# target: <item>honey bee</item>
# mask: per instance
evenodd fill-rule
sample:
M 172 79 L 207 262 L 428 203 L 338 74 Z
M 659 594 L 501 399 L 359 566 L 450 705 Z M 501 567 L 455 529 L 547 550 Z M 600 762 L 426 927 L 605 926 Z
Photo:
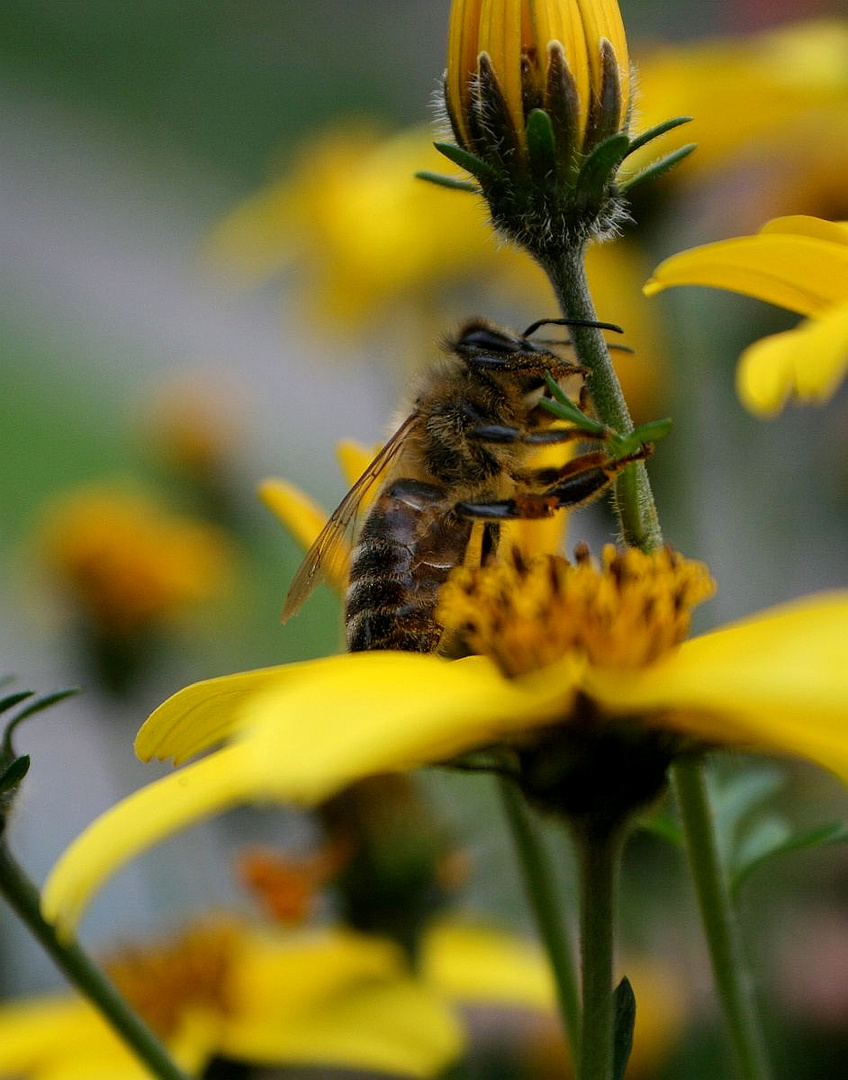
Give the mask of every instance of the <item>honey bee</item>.
M 555 420 L 539 403 L 549 393 L 544 379 L 547 371 L 569 395 L 581 389 L 587 370 L 560 357 L 544 343 L 529 339 L 544 324 L 587 325 L 579 320 L 540 320 L 518 336 L 481 319 L 473 319 L 445 344 L 443 362 L 425 374 L 411 410 L 336 509 L 307 554 L 289 589 L 282 615 L 283 622 L 296 613 L 321 576 L 321 568 L 337 558 L 363 499 L 376 484 L 381 485 L 360 529 L 352 555 L 345 609 L 347 646 L 350 651 L 390 649 L 429 653 L 438 649 L 443 630 L 435 618 L 438 591 L 451 571 L 465 562 L 475 521 L 484 522 L 480 559 L 491 557 L 497 546 L 501 521 L 548 517 L 563 508 L 584 504 L 607 488 L 627 463 L 647 455 L 647 449 L 615 461 L 603 450 L 587 452 L 558 467 L 534 468 L 529 460 L 535 447 L 585 437 L 575 428 L 554 427 Z M 589 323 L 602 329 L 620 329 L 609 324 Z

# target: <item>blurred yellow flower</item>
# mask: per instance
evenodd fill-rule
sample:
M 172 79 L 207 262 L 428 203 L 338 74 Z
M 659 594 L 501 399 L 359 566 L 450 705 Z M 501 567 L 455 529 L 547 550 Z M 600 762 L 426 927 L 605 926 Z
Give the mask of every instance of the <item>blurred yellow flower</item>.
M 126 636 L 176 619 L 194 604 L 218 595 L 231 573 L 232 554 L 221 532 L 204 522 L 176 515 L 151 495 L 113 484 L 109 486 L 92 486 L 58 495 L 43 511 L 35 543 L 39 560 L 72 612 L 96 628 L 99 633 Z
M 662 148 L 671 150 L 694 137 L 699 149 L 674 176 L 678 184 L 706 179 L 727 166 L 756 171 L 757 183 L 751 187 L 751 200 L 746 204 L 745 184 L 736 186 L 730 211 L 736 213 L 765 215 L 789 204 L 794 212 L 828 213 L 846 206 L 844 177 L 848 168 L 848 21 L 833 18 L 802 22 L 742 38 L 736 37 L 669 46 L 639 54 L 637 112 L 642 129 L 675 115 L 692 115 L 694 124 L 665 134 Z M 650 146 L 633 155 L 632 166 L 635 171 L 649 163 L 655 155 Z
M 228 676 L 187 687 L 157 709 L 138 734 L 136 750 L 143 759 L 172 757 L 177 764 L 223 743 L 229 744 L 130 796 L 95 821 L 65 852 L 46 883 L 42 909 L 63 934 L 70 934 L 92 896 L 121 865 L 175 831 L 241 803 L 278 800 L 313 805 L 362 777 L 444 762 L 475 749 L 568 738 L 575 708 L 593 708 L 599 733 L 636 730 L 667 745 L 674 736 L 806 757 L 848 779 L 848 593 L 817 596 L 675 645 L 689 623 L 681 604 L 703 598 L 707 583 L 695 569 L 664 551 L 652 558 L 631 550 L 620 559 L 606 554 L 604 568 L 573 567 L 577 604 L 566 618 L 558 615 L 564 582 L 554 582 L 545 557 L 504 580 L 481 578 L 477 616 L 487 609 L 481 598 L 491 597 L 492 627 L 515 625 L 509 657 L 500 631 L 489 635 L 494 654 L 450 662 L 435 656 L 387 652 L 356 653 Z M 515 679 L 505 675 L 500 663 L 519 672 Z
M 751 346 L 741 356 L 737 372 L 737 389 L 744 406 L 757 415 L 770 416 L 780 411 L 788 400 L 821 403 L 830 399 L 844 378 L 848 362 L 848 225 L 804 216 L 790 216 L 769 221 L 757 235 L 721 241 L 682 252 L 662 262 L 644 288 L 648 296 L 678 285 L 702 285 L 736 291 L 789 309 L 808 317 L 798 328 L 767 337 Z
M 449 30 L 446 82 L 446 102 L 458 144 L 472 153 L 481 152 L 478 143 L 497 115 L 488 80 L 495 84 L 511 119 L 518 147 L 526 148 L 525 130 L 529 111 L 539 107 L 550 113 L 557 136 L 566 139 L 569 150 L 581 152 L 595 142 L 600 131 L 609 136 L 625 127 L 629 109 L 630 73 L 627 44 L 620 12 L 613 0 L 453 0 Z M 610 83 L 608 64 L 615 72 L 614 86 Z
M 419 1078 L 434 1077 L 461 1054 L 464 1035 L 440 992 L 408 974 L 401 949 L 387 941 L 338 929 L 288 934 L 232 922 L 199 924 L 178 939 L 126 952 L 105 966 L 122 992 L 163 1037 L 180 1065 L 198 1076 L 214 1056 L 257 1066 L 288 1064 L 360 1068 Z M 149 1074 L 90 1004 L 74 995 L 64 994 L 10 1003 L 0 1008 L 0 1077 L 10 1080 L 144 1080 Z

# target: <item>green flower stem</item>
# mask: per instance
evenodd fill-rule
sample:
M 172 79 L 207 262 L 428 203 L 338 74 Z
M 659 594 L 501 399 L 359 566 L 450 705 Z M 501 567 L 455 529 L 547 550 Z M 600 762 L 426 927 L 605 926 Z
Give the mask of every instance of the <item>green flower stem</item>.
M 569 330 L 578 361 L 589 370 L 587 387 L 599 420 L 622 435 L 630 434 L 634 427 L 602 331 L 593 327 L 573 326 Z M 616 484 L 616 509 L 621 525 L 623 540 L 629 545 L 648 552 L 662 545 L 663 540 L 644 462 L 635 462 L 622 471 Z M 565 317 L 586 320 L 597 320 L 586 277 L 583 250 L 565 253 L 561 261 L 545 266 Z
M 537 923 L 552 966 L 559 1008 L 565 1032 L 575 1061 L 579 1054 L 581 1019 L 579 985 L 574 958 L 574 953 L 565 922 L 562 902 L 555 888 L 554 877 L 543 839 L 539 834 L 523 796 L 511 780 L 501 777 L 498 781 L 504 807 Z
M 4 842 L 0 841 L 0 891 L 13 909 L 71 982 L 87 997 L 150 1070 L 151 1074 L 163 1080 L 189 1080 L 188 1076 L 176 1066 L 159 1040 L 123 999 L 101 970 L 76 943 L 63 943 L 57 936 L 53 927 L 42 918 L 38 890 L 12 856 Z
M 699 900 L 718 993 L 719 994 L 743 1080 L 768 1080 L 769 1070 L 730 898 L 720 867 L 714 821 L 706 789 L 703 764 L 691 761 L 677 763 L 673 769 L 674 784 L 683 817 L 687 852 Z M 632 422 L 601 330 L 573 326 L 570 331 L 579 362 L 589 369 L 588 388 L 599 419 L 624 435 L 632 431 Z M 624 470 L 618 480 L 615 504 L 625 542 L 648 552 L 664 542 L 644 464 L 638 462 Z M 595 320 L 596 316 L 586 280 L 583 250 L 567 251 L 560 261 L 545 264 L 565 317 Z
M 673 784 L 685 833 L 691 871 L 711 955 L 718 992 L 732 1037 L 740 1080 L 768 1080 L 770 1073 L 751 983 L 747 977 L 737 924 L 731 902 L 726 877 L 716 842 L 712 813 L 702 767 L 694 760 L 680 759 L 673 768 Z
M 609 827 L 606 823 L 588 819 L 573 826 L 580 863 L 581 964 L 583 996 L 583 1019 L 576 1073 L 577 1080 L 611 1080 L 614 1054 L 613 961 L 617 884 L 624 830 L 619 824 Z

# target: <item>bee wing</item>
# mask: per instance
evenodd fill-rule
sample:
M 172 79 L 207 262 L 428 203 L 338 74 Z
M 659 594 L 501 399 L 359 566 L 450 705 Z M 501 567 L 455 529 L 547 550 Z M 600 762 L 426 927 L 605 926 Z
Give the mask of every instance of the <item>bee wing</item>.
M 339 504 L 308 551 L 291 584 L 284 603 L 281 619 L 284 623 L 297 612 L 324 575 L 325 569 L 342 559 L 348 531 L 363 501 L 375 483 L 379 481 L 389 465 L 401 451 L 413 429 L 418 417 L 418 413 L 412 413 L 392 435 L 376 455 Z

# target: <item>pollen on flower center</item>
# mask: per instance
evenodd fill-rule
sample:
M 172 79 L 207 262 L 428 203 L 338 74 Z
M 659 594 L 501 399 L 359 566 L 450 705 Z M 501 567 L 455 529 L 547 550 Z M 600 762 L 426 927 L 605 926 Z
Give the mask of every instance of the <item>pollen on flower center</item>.
M 136 947 L 124 949 L 107 961 L 104 966 L 109 976 L 121 993 L 157 1034 L 166 1038 L 174 1034 L 189 1011 L 203 1009 L 221 1017 L 230 1011 L 229 992 L 229 978 L 237 936 L 236 926 L 226 923 L 209 923 L 192 928 L 189 932 L 152 947 Z
M 580 656 L 594 667 L 630 669 L 649 665 L 688 636 L 692 608 L 712 595 L 715 587 L 705 564 L 685 559 L 668 546 L 649 555 L 635 549 L 619 551 L 611 544 L 604 549 L 600 567 L 592 559 L 586 546 L 579 546 L 573 564 L 558 555 L 545 555 L 527 562 L 515 551 L 510 558 L 479 568 L 459 568 L 442 588 L 437 616 L 449 635 L 468 651 L 490 656 L 510 678 L 544 668 L 570 654 Z

